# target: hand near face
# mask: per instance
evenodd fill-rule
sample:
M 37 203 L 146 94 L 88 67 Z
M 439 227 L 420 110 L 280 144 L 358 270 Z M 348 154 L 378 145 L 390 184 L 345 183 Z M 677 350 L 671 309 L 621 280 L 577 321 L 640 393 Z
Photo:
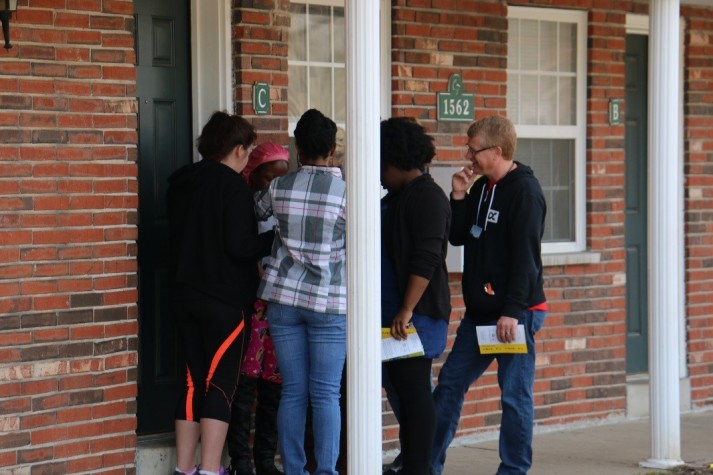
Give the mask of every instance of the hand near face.
M 453 175 L 452 180 L 452 190 L 454 199 L 462 199 L 477 177 L 472 165 L 467 165 Z

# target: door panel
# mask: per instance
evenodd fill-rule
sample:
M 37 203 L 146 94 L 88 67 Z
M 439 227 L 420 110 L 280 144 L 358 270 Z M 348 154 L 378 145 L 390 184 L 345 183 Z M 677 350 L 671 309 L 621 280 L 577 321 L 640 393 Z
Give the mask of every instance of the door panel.
M 173 430 L 174 409 L 177 379 L 176 333 L 169 309 L 168 280 L 168 228 L 166 202 L 167 179 L 173 171 L 192 160 L 190 90 L 189 0 L 137 0 L 135 4 L 137 36 L 137 94 L 139 102 L 139 226 L 138 252 L 139 274 L 139 363 L 138 432 L 143 434 Z
M 647 222 L 647 153 L 648 37 L 643 35 L 626 35 L 626 59 L 625 168 L 625 211 L 626 278 L 627 344 L 627 373 L 648 372 L 648 321 Z

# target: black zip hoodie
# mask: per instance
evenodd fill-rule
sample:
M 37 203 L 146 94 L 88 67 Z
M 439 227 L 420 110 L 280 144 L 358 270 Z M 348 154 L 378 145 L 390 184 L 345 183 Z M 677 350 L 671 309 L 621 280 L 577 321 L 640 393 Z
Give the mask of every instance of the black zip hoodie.
M 488 177 L 477 179 L 464 200 L 451 200 L 452 222 L 449 240 L 452 245 L 465 245 L 465 258 L 462 283 L 467 315 L 480 324 L 492 322 L 502 316 L 519 318 L 523 310 L 545 302 L 541 256 L 541 243 L 546 212 L 545 200 L 539 183 L 529 167 L 517 162 L 518 167 L 507 174 L 490 190 Z
M 387 194 L 382 200 L 388 207 L 382 222 L 382 240 L 393 265 L 400 296 L 403 297 L 411 275 L 416 275 L 429 280 L 429 284 L 413 312 L 449 322 L 451 310 L 450 293 L 448 283 L 448 273 L 445 261 L 447 250 L 447 242 L 450 224 L 450 211 L 447 199 L 442 189 L 437 185 L 429 174 L 424 174 L 412 180 L 403 190 Z
M 249 309 L 254 301 L 259 281 L 257 269 L 257 259 L 269 253 L 274 235 L 272 231 L 258 235 L 254 207 L 253 195 L 241 175 L 226 165 L 210 160 L 204 160 L 182 167 L 170 176 L 167 197 L 170 241 L 171 268 L 174 287 L 180 295 L 186 291 L 196 290 L 244 309 Z

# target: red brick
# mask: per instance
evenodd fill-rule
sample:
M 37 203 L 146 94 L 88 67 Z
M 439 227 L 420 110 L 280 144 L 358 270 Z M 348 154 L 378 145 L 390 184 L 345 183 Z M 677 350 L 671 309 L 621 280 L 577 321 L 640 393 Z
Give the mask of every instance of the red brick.
M 44 427 L 54 425 L 56 422 L 56 415 L 52 412 L 47 413 L 40 413 L 23 416 L 21 426 L 23 430 L 34 429 L 40 427 Z M 38 445 L 43 444 L 36 437 L 40 431 L 36 430 L 32 432 L 32 443 Z
M 101 34 L 100 32 L 84 30 L 85 31 L 69 31 L 67 34 L 67 43 L 72 44 L 97 45 L 101 44 Z
M 17 453 L 17 462 L 20 464 L 36 464 L 39 462 L 47 460 L 51 460 L 53 455 L 53 450 L 51 446 L 45 446 L 45 447 L 25 449 L 20 449 Z
M 53 81 L 39 79 L 41 80 L 29 79 L 21 79 L 19 83 L 18 91 L 22 93 L 47 94 L 54 94 L 54 85 Z
M 69 300 L 68 296 L 62 295 L 58 295 L 54 296 L 48 296 L 44 297 L 40 296 L 33 297 L 33 302 L 32 306 L 33 310 L 37 311 L 50 310 L 56 310 L 65 309 L 69 308 Z
M 57 80 L 56 83 L 57 92 L 60 94 L 70 95 L 85 96 L 90 94 L 92 85 L 86 81 L 82 82 L 74 81 L 67 81 Z
M 24 295 L 41 294 L 52 293 L 57 291 L 57 286 L 56 282 L 46 281 L 25 281 L 20 283 L 20 293 Z
M 102 456 L 86 456 L 81 458 L 76 459 L 72 459 L 67 462 L 67 466 L 70 473 L 95 473 L 97 469 L 102 468 Z
M 132 66 L 104 66 L 102 75 L 104 79 L 111 80 L 131 81 L 136 80 L 136 69 Z
M 64 443 L 63 441 L 55 444 L 55 458 L 60 459 L 66 459 L 82 455 L 89 453 L 90 441 L 84 440 L 82 441 L 76 441 Z

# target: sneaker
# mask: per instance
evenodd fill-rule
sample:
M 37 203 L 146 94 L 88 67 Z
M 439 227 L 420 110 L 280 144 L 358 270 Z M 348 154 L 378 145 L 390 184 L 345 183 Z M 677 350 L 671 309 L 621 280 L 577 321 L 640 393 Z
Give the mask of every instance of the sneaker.
M 174 472 L 174 475 L 197 475 L 198 473 L 198 468 L 196 465 L 191 472 L 184 472 L 176 468 Z
M 220 466 L 218 471 L 217 474 L 220 475 L 229 475 L 228 469 L 224 468 L 225 467 Z M 198 471 L 197 470 L 196 475 L 198 475 L 202 472 Z

